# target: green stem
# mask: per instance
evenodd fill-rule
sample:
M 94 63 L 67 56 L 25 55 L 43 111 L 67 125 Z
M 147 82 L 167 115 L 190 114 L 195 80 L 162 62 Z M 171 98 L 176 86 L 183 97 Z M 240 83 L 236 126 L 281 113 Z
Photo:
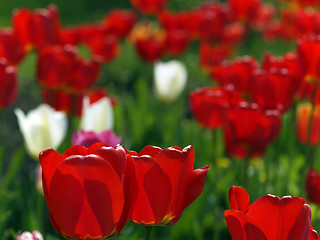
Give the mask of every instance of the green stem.
M 151 238 L 152 226 L 145 226 L 145 240 L 150 240 Z
M 244 167 L 244 172 L 243 185 L 247 192 L 248 190 L 249 192 L 249 180 L 248 171 L 250 160 L 250 159 L 248 156 L 245 160 L 244 158 L 245 163 L 243 164 L 245 164 Z

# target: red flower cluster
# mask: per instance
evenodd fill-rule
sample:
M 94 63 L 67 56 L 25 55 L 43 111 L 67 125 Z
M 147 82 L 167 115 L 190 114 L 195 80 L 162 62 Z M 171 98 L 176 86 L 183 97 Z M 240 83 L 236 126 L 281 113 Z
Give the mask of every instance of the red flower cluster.
M 229 191 L 229 199 L 231 210 L 225 211 L 225 219 L 233 240 L 245 239 L 274 240 L 280 239 L 301 240 L 307 240 L 314 236 L 315 232 L 311 228 L 311 209 L 304 199 L 291 196 L 287 196 L 282 198 L 268 194 L 263 196 L 250 205 L 250 196 L 246 193 L 244 189 L 240 187 L 232 186 Z
M 41 166 L 43 170 L 43 185 L 45 198 L 49 209 L 51 222 L 59 234 L 65 237 L 76 239 L 102 239 L 119 233 L 129 218 L 133 221 L 141 224 L 154 225 L 164 225 L 173 224 L 179 220 L 185 208 L 193 202 L 201 193 L 209 166 L 193 170 L 194 158 L 194 147 L 189 146 L 182 150 L 178 147 L 167 148 L 163 150 L 156 147 L 147 146 L 139 153 L 128 151 L 118 145 L 115 149 L 102 143 L 97 143 L 88 148 L 78 145 L 73 146 L 61 155 L 51 149 L 41 152 L 39 156 Z
M 12 16 L 12 29 L 0 29 L 0 58 L 4 58 L 6 61 L 5 65 L 18 65 L 25 55 L 33 49 L 38 52 L 37 79 L 43 89 L 44 101 L 50 104 L 58 110 L 64 110 L 69 113 L 79 115 L 82 107 L 82 99 L 90 90 L 98 78 L 101 64 L 113 60 L 118 54 L 120 50 L 119 41 L 128 35 L 136 21 L 136 14 L 131 10 L 114 10 L 105 16 L 102 23 L 89 25 L 82 25 L 66 28 L 61 26 L 57 6 L 51 5 L 44 9 L 31 10 L 24 8 L 17 9 Z M 1 103 L 2 107 L 12 103 L 16 95 L 17 83 L 16 78 L 14 82 L 6 80 L 2 90 L 6 92 L 6 103 Z M 85 45 L 91 52 L 91 58 L 86 60 L 78 54 L 78 45 Z M 15 67 L 10 67 L 10 73 L 16 72 Z M 11 91 L 8 90 L 9 82 L 13 83 L 10 89 L 16 89 Z
M 9 63 L 3 58 L 0 58 L 0 106 L 0 110 L 5 107 L 13 103 L 16 98 L 18 91 L 18 87 L 17 70 L 15 66 L 11 66 L 7 64 Z

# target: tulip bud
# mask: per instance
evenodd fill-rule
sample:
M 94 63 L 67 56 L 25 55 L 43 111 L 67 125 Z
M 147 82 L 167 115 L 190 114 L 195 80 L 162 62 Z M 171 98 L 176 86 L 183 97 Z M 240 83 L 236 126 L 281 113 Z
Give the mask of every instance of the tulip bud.
M 29 153 L 33 158 L 38 160 L 38 156 L 41 151 L 48 148 L 52 148 L 56 149 L 60 145 L 66 134 L 67 128 L 67 115 L 63 112 L 58 112 L 46 104 L 40 104 L 35 110 L 31 110 L 26 116 L 21 109 L 15 109 L 15 113 L 18 119 L 19 128 L 22 133 L 27 149 Z
M 154 75 L 155 87 L 156 93 L 160 100 L 167 102 L 171 102 L 177 99 L 185 87 L 187 79 L 187 71 L 185 66 L 181 62 L 174 60 L 172 60 L 166 63 L 162 62 L 156 63 L 154 67 Z

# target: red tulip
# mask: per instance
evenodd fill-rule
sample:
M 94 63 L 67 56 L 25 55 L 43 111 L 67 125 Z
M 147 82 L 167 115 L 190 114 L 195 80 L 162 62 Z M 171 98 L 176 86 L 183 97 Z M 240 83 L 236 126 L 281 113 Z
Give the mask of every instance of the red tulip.
M 98 60 L 100 60 L 105 63 L 109 62 L 115 59 L 118 55 L 120 51 L 119 39 L 113 35 L 107 35 L 103 37 L 97 36 L 99 37 L 92 37 L 90 41 L 87 44 L 91 51 L 93 56 Z
M 189 44 L 190 40 L 190 34 L 188 31 L 181 29 L 171 29 L 166 32 L 166 36 L 165 45 L 166 51 L 170 53 L 171 55 L 176 56 L 177 56 L 183 53 L 187 48 Z
M 267 110 L 278 109 L 281 113 L 286 112 L 290 108 L 293 103 L 295 91 L 295 87 L 293 78 L 288 74 L 288 69 L 279 69 L 273 68 L 269 71 L 263 70 L 257 70 L 253 75 L 250 82 L 250 87 L 249 91 L 253 102 L 257 103 L 262 109 Z
M 219 46 L 219 45 L 214 46 L 207 43 L 202 43 L 200 46 L 199 53 L 200 63 L 201 67 L 205 69 L 209 69 L 213 66 L 215 66 L 221 63 L 228 58 L 231 54 L 231 49 L 229 45 L 225 45 L 223 44 Z
M 310 144 L 311 146 L 315 146 L 319 144 L 320 142 L 320 110 L 319 105 L 315 106 L 308 102 L 304 103 L 300 103 L 297 108 L 296 119 L 297 117 L 296 125 L 297 123 L 296 129 L 299 142 L 305 144 Z
M 142 13 L 145 14 L 156 14 L 162 11 L 169 0 L 130 0 L 130 3 Z
M 261 1 L 259 0 L 246 0 L 242 1 L 234 0 L 228 0 L 228 2 L 227 2 L 231 9 L 234 19 L 238 21 L 244 21 L 249 22 L 255 18 L 259 9 L 261 6 Z
M 297 42 L 297 49 L 298 55 L 302 69 L 304 75 L 307 80 L 318 80 L 318 78 L 320 74 L 319 70 L 320 68 L 320 36 L 317 36 L 313 35 L 311 36 L 306 36 L 300 37 L 298 41 Z
M 306 191 L 309 201 L 318 205 L 320 205 L 320 174 L 318 171 L 314 169 L 310 169 L 307 174 L 306 179 L 305 185 Z
M 282 198 L 268 194 L 263 196 L 250 205 L 247 210 L 233 208 L 231 205 L 231 210 L 225 211 L 225 218 L 229 230 L 233 240 L 308 240 L 311 233 L 311 209 L 304 199 L 291 196 L 287 196 Z M 229 191 L 229 197 L 231 191 L 238 191 L 239 195 L 237 200 L 238 204 L 248 201 L 246 192 L 239 187 L 232 186 Z M 230 203 L 235 200 L 230 199 Z
M 39 53 L 37 67 L 37 79 L 40 84 L 45 87 L 53 89 L 63 87 L 70 78 L 75 68 L 76 56 L 77 48 L 73 46 L 69 45 L 63 46 L 49 46 L 40 50 Z
M 59 111 L 63 111 L 67 113 L 69 115 L 74 115 L 78 117 L 81 117 L 82 112 L 83 96 L 82 94 L 71 94 L 65 91 L 61 90 L 57 90 L 43 89 L 42 92 L 43 101 L 48 104 L 56 110 Z
M 0 109 L 6 107 L 14 102 L 16 98 L 18 91 L 18 89 L 17 68 L 13 66 L 9 66 L 6 60 L 2 58 L 0 58 Z
M 147 146 L 138 153 L 133 152 L 129 152 L 135 164 L 138 187 L 138 191 L 137 198 L 132 211 L 131 220 L 136 223 L 147 225 L 170 225 L 176 223 L 180 218 L 185 208 L 191 204 L 201 193 L 209 166 L 204 167 L 199 169 L 193 170 L 194 160 L 194 149 L 191 145 L 182 150 L 178 147 L 172 147 L 163 150 L 157 147 Z
M 41 152 L 39 156 L 40 162 L 43 172 L 43 184 L 44 194 L 50 214 L 51 221 L 58 233 L 64 237 L 75 239 L 102 239 L 119 233 L 127 221 L 130 214 L 135 195 L 135 176 L 133 163 L 131 158 L 127 159 L 125 149 L 120 146 L 113 148 L 101 143 L 97 143 L 88 148 L 78 145 L 71 147 L 61 155 L 54 150 L 50 149 Z
M 258 61 L 252 57 L 247 56 L 238 58 L 232 63 L 224 62 L 219 65 L 213 66 L 211 70 L 211 74 L 214 79 L 220 84 L 218 85 L 225 86 L 232 85 L 236 90 L 245 95 L 247 95 L 249 90 L 249 83 L 254 71 L 258 68 Z
M 165 32 L 156 26 L 149 23 L 141 23 L 143 24 L 136 25 L 134 29 L 132 30 L 131 34 L 130 39 L 133 43 L 140 57 L 145 61 L 152 63 L 157 60 L 161 58 L 164 53 L 165 49 Z
M 106 33 L 114 35 L 120 38 L 122 38 L 128 35 L 128 34 L 131 30 L 136 22 L 137 16 L 135 12 L 131 10 L 123 10 L 117 9 L 110 11 L 105 17 L 102 24 L 104 25 L 106 29 Z
M 207 3 L 202 5 L 199 9 L 194 10 L 189 13 L 189 21 L 190 21 L 189 25 L 193 36 L 199 38 L 203 41 L 215 41 L 220 40 L 224 27 L 227 22 L 227 18 L 225 10 L 220 4 L 214 3 Z
M 178 29 L 190 30 L 188 23 L 190 21 L 190 17 L 191 13 L 184 11 L 175 13 L 167 11 L 168 10 L 164 10 L 158 14 L 158 20 L 161 25 L 165 30 Z
M 295 94 L 299 91 L 301 84 L 303 80 L 303 75 L 301 67 L 300 62 L 296 53 L 292 52 L 288 52 L 284 56 L 276 57 L 278 56 L 273 56 L 268 53 L 265 54 L 262 63 L 262 68 L 267 70 L 271 70 L 273 68 L 280 69 L 284 68 L 288 70 L 288 76 L 289 74 L 292 78 L 293 82 L 293 87 Z
M 238 44 L 242 42 L 245 36 L 246 30 L 244 25 L 238 22 L 234 22 L 234 23 L 229 24 L 224 27 L 221 37 L 221 41 L 225 43 L 232 44 Z
M 319 240 L 320 238 L 320 237 L 317 233 L 311 225 L 311 227 L 310 234 L 308 240 Z
M 191 92 L 189 96 L 190 106 L 195 117 L 201 126 L 212 129 L 216 129 L 221 128 L 224 124 L 225 119 L 224 114 L 225 110 L 232 104 L 236 102 L 240 102 L 242 100 L 235 91 L 229 91 L 222 88 L 216 87 L 214 88 L 204 87 L 195 90 Z
M 270 110 L 266 112 L 259 108 L 257 104 L 250 104 L 244 101 L 238 104 L 230 106 L 226 111 L 225 125 L 224 130 L 226 149 L 228 153 L 236 157 L 241 158 L 260 156 L 265 152 L 266 148 L 279 134 L 281 127 L 281 116 L 279 110 Z
M 22 45 L 19 41 L 16 35 L 12 29 L 1 29 L 0 32 L 0 58 L 5 58 L 8 62 L 11 65 L 15 65 L 19 63 L 22 60 L 26 53 Z
M 80 37 L 79 36 L 77 27 L 65 27 L 60 30 L 59 39 L 59 44 L 62 45 L 74 45 L 74 46 L 78 45 L 80 41 Z
M 13 15 L 12 21 L 14 30 L 20 42 L 24 45 L 26 50 L 30 50 L 34 48 L 38 49 L 47 45 L 57 44 L 59 40 L 60 22 L 58 14 L 58 10 L 56 6 L 50 5 L 45 9 L 41 9 L 33 11 L 23 8 L 16 10 Z

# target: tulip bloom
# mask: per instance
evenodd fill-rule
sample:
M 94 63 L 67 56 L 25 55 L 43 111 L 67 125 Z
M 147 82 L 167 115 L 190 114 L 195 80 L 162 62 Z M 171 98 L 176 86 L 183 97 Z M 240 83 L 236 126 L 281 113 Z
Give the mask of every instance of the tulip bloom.
M 297 48 L 298 58 L 299 58 L 303 73 L 308 81 L 318 80 L 320 75 L 319 69 L 320 59 L 320 36 L 311 35 L 309 36 L 303 36 L 297 40 Z
M 43 238 L 42 234 L 38 231 L 34 230 L 36 231 L 31 232 L 33 233 L 27 232 L 23 232 L 23 233 L 18 235 L 16 239 L 17 240 L 43 240 Z
M 146 225 L 170 225 L 176 223 L 180 218 L 185 208 L 191 204 L 201 193 L 209 166 L 205 166 L 199 169 L 193 170 L 194 160 L 194 149 L 191 145 L 182 150 L 178 147 L 173 147 L 162 150 L 161 148 L 151 146 L 147 146 L 138 153 L 134 152 L 127 153 L 133 158 L 136 171 L 138 190 L 137 198 L 131 215 L 131 220 L 136 223 Z
M 226 151 L 230 154 L 236 157 L 243 158 L 256 156 L 260 156 L 265 153 L 266 148 L 279 134 L 281 127 L 281 116 L 279 110 L 274 110 L 264 111 L 259 108 L 257 104 L 251 104 L 243 101 L 232 106 L 226 110 L 226 115 L 224 132 L 226 147 Z
M 234 62 L 230 63 L 226 61 L 222 63 L 211 68 L 211 74 L 212 78 L 218 82 L 221 86 L 225 87 L 231 84 L 236 90 L 245 95 L 247 95 L 249 91 L 250 80 L 255 70 L 258 69 L 258 61 L 252 57 L 246 56 L 237 58 Z
M 261 6 L 261 1 L 259 0 L 246 0 L 239 2 L 241 1 L 235 0 L 228 0 L 228 5 L 230 6 L 232 14 L 234 19 L 240 21 L 244 21 L 248 22 L 252 20 L 256 17 L 257 13 Z
M 189 100 L 191 109 L 196 119 L 202 127 L 204 127 L 212 129 L 216 129 L 220 128 L 224 125 L 225 119 L 225 110 L 230 107 L 231 104 L 242 101 L 242 100 L 236 91 L 231 91 L 218 87 L 212 88 L 206 87 L 202 87 L 204 88 L 199 88 L 191 92 L 189 96 Z
M 155 63 L 154 68 L 154 80 L 156 93 L 160 100 L 167 102 L 171 102 L 177 99 L 185 87 L 187 80 L 187 70 L 184 64 L 176 60 L 172 60 L 166 63 L 160 62 Z
M 229 45 L 214 46 L 207 43 L 203 43 L 200 45 L 199 52 L 200 64 L 203 69 L 208 70 L 213 66 L 217 65 L 221 63 L 229 57 L 231 53 L 231 49 Z
M 306 177 L 305 185 L 306 191 L 309 201 L 318 205 L 320 205 L 320 174 L 317 170 L 313 169 L 310 169 Z
M 40 104 L 35 110 L 31 110 L 26 116 L 21 109 L 15 109 L 15 113 L 18 119 L 19 128 L 22 133 L 27 149 L 29 153 L 34 159 L 38 159 L 39 153 L 43 150 L 49 148 L 56 148 L 60 145 L 64 138 L 66 134 L 67 128 L 67 117 L 65 113 L 56 111 L 46 104 Z
M 52 149 L 48 149 L 40 153 L 39 157 L 41 166 L 43 171 L 43 186 L 45 198 L 50 214 L 51 223 L 59 234 L 64 237 L 73 239 L 84 240 L 90 239 L 95 240 L 102 239 L 118 234 L 127 222 L 136 193 L 135 174 L 132 159 L 126 157 L 126 153 L 123 147 L 119 146 L 115 148 L 109 147 L 102 143 L 97 143 L 88 148 L 78 145 L 71 147 L 61 155 Z
M 93 131 L 88 131 L 81 130 L 74 132 L 74 133 L 72 137 L 72 145 L 81 145 L 88 148 L 92 145 L 97 142 L 102 142 L 112 147 L 116 147 L 116 145 L 120 144 L 122 139 L 121 137 L 117 137 L 115 133 L 111 130 L 106 130 L 99 133 L 97 133 Z
M 105 26 L 106 30 L 107 33 L 112 34 L 120 38 L 123 38 L 128 35 L 129 31 L 130 32 L 134 25 L 137 19 L 137 16 L 135 12 L 131 10 L 123 10 L 117 9 L 110 11 L 105 17 L 102 24 Z
M 233 240 L 257 240 L 308 240 L 311 233 L 311 209 L 304 199 L 291 196 L 286 196 L 282 198 L 268 194 L 263 196 L 250 205 L 250 198 L 243 188 L 234 186 L 229 189 L 229 198 L 231 209 L 224 212 L 225 218 L 229 230 Z
M 146 14 L 156 14 L 160 12 L 165 6 L 168 1 L 169 0 L 130 0 L 131 4 L 141 12 L 141 13 Z
M 1 29 L 0 32 L 0 58 L 5 58 L 8 62 L 11 65 L 15 65 L 19 63 L 24 57 L 26 53 L 22 45 L 19 41 L 15 33 L 12 29 Z
M 166 43 L 165 32 L 157 27 L 149 23 L 143 23 L 141 24 L 137 24 L 131 32 L 130 39 L 133 44 L 134 44 L 138 54 L 143 60 L 152 63 L 161 58 L 165 51 Z
M 314 106 L 310 103 L 309 102 L 305 103 L 300 103 L 297 108 L 296 116 L 297 120 L 296 123 L 296 127 L 298 139 L 300 143 L 305 144 L 307 143 L 311 145 L 311 146 L 315 146 L 320 143 L 320 110 L 319 106 L 312 107 Z
M 91 131 L 100 132 L 104 130 L 108 130 L 113 128 L 114 121 L 113 116 L 113 109 L 111 99 L 107 97 L 102 98 L 96 102 L 91 102 L 89 97 L 84 97 L 83 102 L 83 108 L 81 120 L 81 126 L 80 128 L 87 131 Z
M 28 51 L 34 48 L 38 49 L 43 47 L 49 45 L 57 44 L 59 40 L 60 22 L 58 14 L 58 10 L 56 6 L 50 5 L 45 9 L 41 9 L 33 11 L 23 8 L 19 9 L 15 11 L 12 18 L 13 26 L 15 32 L 19 40 L 24 46 L 26 51 Z
M 0 58 L 0 110 L 5 107 L 6 107 L 14 102 L 16 98 L 18 91 L 18 89 L 17 68 L 13 66 L 9 66 L 7 61 L 3 58 Z
M 259 70 L 255 71 L 251 79 L 250 84 L 250 88 L 249 90 L 252 101 L 258 104 L 262 109 L 267 110 L 278 109 L 281 113 L 286 112 L 290 108 L 293 103 L 295 91 L 294 79 L 290 76 L 287 69 L 278 69 L 274 68 L 268 71 L 264 70 Z

